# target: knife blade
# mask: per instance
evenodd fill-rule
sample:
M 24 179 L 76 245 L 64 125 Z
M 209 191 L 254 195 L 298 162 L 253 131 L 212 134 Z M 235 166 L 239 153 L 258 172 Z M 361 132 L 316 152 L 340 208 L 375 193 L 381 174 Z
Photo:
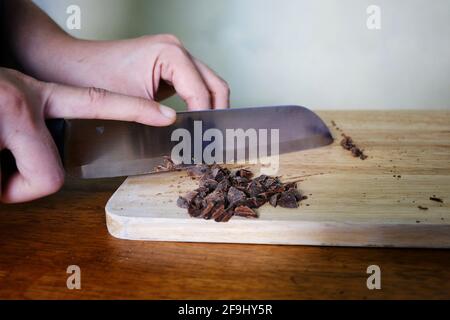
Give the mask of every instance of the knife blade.
M 202 136 L 208 129 L 216 129 L 225 134 L 227 130 L 234 130 L 241 129 L 245 131 L 249 129 L 259 132 L 263 130 L 278 130 L 279 138 L 279 154 L 325 146 L 333 142 L 333 138 L 326 125 L 315 113 L 304 107 L 298 106 L 270 106 L 266 107 L 239 108 L 223 110 L 188 111 L 177 113 L 177 120 L 173 125 L 166 127 L 153 127 L 129 122 L 106 120 L 66 120 L 57 126 L 49 126 L 60 151 L 66 171 L 70 175 L 82 178 L 98 178 L 146 174 L 156 172 L 155 168 L 163 163 L 165 157 L 170 156 L 173 149 L 179 142 L 172 139 L 173 132 L 178 129 L 183 129 L 195 139 L 199 139 L 198 135 Z M 235 150 L 229 150 L 228 145 L 224 142 L 223 147 L 215 152 L 233 152 L 236 161 Z M 250 159 L 249 152 L 250 142 L 248 142 L 243 147 L 247 158 Z M 200 154 L 210 142 L 202 140 Z M 191 158 L 195 158 L 193 146 Z M 199 121 L 201 125 L 200 132 L 198 126 Z M 230 147 L 237 149 L 235 145 Z

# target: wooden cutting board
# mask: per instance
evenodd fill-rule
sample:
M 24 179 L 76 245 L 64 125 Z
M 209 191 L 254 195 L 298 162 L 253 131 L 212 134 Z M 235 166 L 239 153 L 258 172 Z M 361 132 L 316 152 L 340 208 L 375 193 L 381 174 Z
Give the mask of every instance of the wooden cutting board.
M 261 217 L 255 220 L 233 217 L 227 224 L 190 218 L 185 210 L 175 206 L 178 196 L 196 188 L 196 182 L 188 178 L 185 173 L 175 172 L 128 178 L 114 194 L 106 205 L 106 218 L 108 230 L 113 236 L 125 239 L 167 241 L 291 244 L 342 246 L 450 247 L 450 111 L 391 111 L 387 112 L 351 111 L 317 112 L 329 126 L 336 140 L 332 145 L 317 149 L 282 155 L 279 175 L 285 181 L 301 180 L 297 186 L 308 198 L 296 209 L 273 208 L 268 204 L 257 210 Z M 341 131 L 351 136 L 358 145 L 364 148 L 369 157 L 364 161 L 353 157 L 339 145 Z M 430 200 L 433 196 L 441 198 L 443 203 Z M 338 128 L 331 125 L 333 120 Z

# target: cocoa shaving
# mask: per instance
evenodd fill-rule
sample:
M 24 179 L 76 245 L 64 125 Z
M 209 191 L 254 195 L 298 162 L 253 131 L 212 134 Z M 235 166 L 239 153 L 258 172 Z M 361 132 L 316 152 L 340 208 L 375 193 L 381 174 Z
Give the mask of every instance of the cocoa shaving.
M 352 154 L 353 157 L 358 157 L 362 160 L 366 160 L 368 156 L 364 154 L 364 151 L 357 146 L 353 141 L 351 137 L 343 133 L 341 134 L 343 138 L 340 143 L 340 144 L 344 149 L 349 150 Z

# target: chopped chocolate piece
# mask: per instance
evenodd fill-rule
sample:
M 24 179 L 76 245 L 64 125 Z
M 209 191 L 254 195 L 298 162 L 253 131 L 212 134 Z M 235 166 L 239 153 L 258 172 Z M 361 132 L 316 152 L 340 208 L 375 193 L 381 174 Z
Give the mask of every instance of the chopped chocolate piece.
M 277 193 L 277 194 L 272 195 L 269 200 L 269 203 L 274 207 L 278 206 L 277 205 L 278 200 L 280 196 L 281 195 Z
M 278 200 L 277 204 L 280 206 L 284 208 L 297 208 L 298 206 L 298 202 L 296 194 L 293 192 L 291 191 L 294 189 L 291 189 L 282 193 L 281 193 L 280 197 Z
M 257 216 L 257 215 L 252 209 L 247 206 L 239 206 L 234 209 L 234 215 L 243 217 L 248 218 L 256 218 Z
M 180 196 L 177 201 L 177 204 L 179 207 L 187 209 L 194 198 L 197 196 L 198 192 L 196 191 L 190 191 L 183 197 Z
M 280 182 L 278 178 L 267 177 L 269 178 L 265 179 L 264 183 L 263 183 L 265 187 L 269 189 L 273 187 L 278 187 L 280 184 Z
M 180 196 L 177 200 L 177 206 L 181 208 L 188 209 L 190 205 L 190 202 L 186 200 L 186 198 Z
M 232 180 L 233 185 L 237 187 L 246 188 L 249 182 L 249 180 L 247 178 L 238 176 L 236 178 L 235 176 Z
M 230 187 L 227 194 L 227 199 L 230 204 L 240 203 L 247 198 L 246 194 L 242 191 L 234 187 Z
M 200 186 L 203 187 L 207 188 L 210 191 L 212 191 L 216 189 L 218 184 L 219 183 L 215 180 L 211 179 L 207 179 L 200 182 Z
M 212 170 L 212 175 L 214 179 L 218 182 L 222 181 L 223 179 L 227 178 L 230 173 L 228 169 L 217 167 Z
M 364 154 L 363 150 L 356 146 L 353 141 L 352 138 L 342 133 L 342 135 L 343 139 L 341 140 L 340 145 L 345 149 L 350 151 L 354 157 L 358 157 L 362 160 L 363 160 L 367 159 L 367 155 Z
M 296 188 L 297 187 L 292 187 L 288 189 L 285 193 L 287 193 L 291 194 L 295 197 L 296 201 L 299 201 L 303 199 L 302 195 L 299 192 Z
M 222 204 L 218 206 L 215 206 L 210 217 L 210 219 L 215 219 L 221 215 L 225 212 L 225 209 L 223 204 Z
M 440 198 L 433 196 L 429 198 L 431 200 L 436 202 L 443 203 L 443 200 Z
M 261 182 L 255 179 L 248 185 L 248 191 L 251 197 L 253 197 L 258 195 L 261 193 L 265 192 L 265 188 L 261 183 Z
M 236 172 L 236 177 L 242 177 L 247 179 L 251 179 L 253 175 L 254 174 L 250 171 L 245 169 L 241 169 L 237 171 Z
M 198 217 L 202 217 L 208 219 L 209 215 L 209 214 L 213 208 L 215 204 L 213 203 L 215 202 L 207 202 L 207 206 L 201 211 L 201 215 Z
M 217 203 L 221 204 L 225 203 L 225 194 L 224 192 L 219 190 L 215 190 L 215 191 L 211 193 L 205 197 L 205 201 L 208 203 L 211 202 L 217 204 Z
M 189 207 L 188 210 L 189 215 L 193 217 L 198 217 L 200 216 L 202 211 L 200 209 L 193 207 Z
M 233 212 L 224 211 L 223 213 L 218 216 L 215 220 L 217 222 L 225 222 L 229 221 L 232 216 L 233 216 Z
M 224 179 L 220 182 L 219 182 L 216 188 L 217 191 L 220 191 L 227 192 L 229 188 L 231 185 L 230 181 L 228 179 Z
M 247 198 L 244 202 L 244 204 L 252 208 L 258 208 L 265 204 L 267 201 L 267 199 L 258 196 L 258 197 Z

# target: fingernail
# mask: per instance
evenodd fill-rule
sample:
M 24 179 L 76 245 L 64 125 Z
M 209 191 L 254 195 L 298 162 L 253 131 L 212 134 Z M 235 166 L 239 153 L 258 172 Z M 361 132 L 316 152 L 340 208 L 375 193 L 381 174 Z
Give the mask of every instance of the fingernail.
M 176 111 L 171 108 L 160 104 L 159 107 L 161 113 L 167 118 L 172 119 L 176 117 Z

